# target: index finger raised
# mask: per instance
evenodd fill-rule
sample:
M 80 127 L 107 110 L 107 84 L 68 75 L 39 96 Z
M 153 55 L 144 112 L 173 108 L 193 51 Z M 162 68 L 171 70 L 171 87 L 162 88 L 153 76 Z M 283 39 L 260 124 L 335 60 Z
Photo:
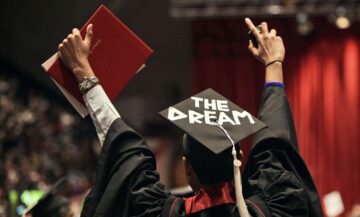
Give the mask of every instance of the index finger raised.
M 257 28 L 249 18 L 245 18 L 245 22 L 247 25 L 249 29 L 256 38 L 257 39 L 259 39 L 260 34 Z

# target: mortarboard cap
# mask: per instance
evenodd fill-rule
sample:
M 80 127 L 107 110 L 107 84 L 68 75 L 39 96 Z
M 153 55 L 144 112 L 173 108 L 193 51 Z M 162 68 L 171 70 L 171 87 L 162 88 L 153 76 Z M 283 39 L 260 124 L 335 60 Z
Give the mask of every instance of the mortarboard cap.
M 223 126 L 232 139 L 236 143 L 249 136 L 266 127 L 266 125 L 246 111 L 242 109 L 218 93 L 211 89 L 208 89 L 187 99 L 159 113 L 177 126 L 187 134 L 202 144 L 211 151 L 217 155 L 233 145 L 225 135 L 214 122 L 216 120 L 218 124 Z
M 232 143 L 223 130 L 217 125 L 221 125 L 226 131 L 235 144 L 247 137 L 266 127 L 266 125 L 246 111 L 242 109 L 212 89 L 208 89 L 160 112 L 160 114 L 185 132 L 184 140 L 183 144 L 184 154 L 190 161 L 199 177 L 200 181 L 204 184 L 216 183 L 228 180 L 232 175 L 232 160 L 231 151 Z M 208 173 L 209 170 L 214 171 L 214 173 Z
M 39 201 L 32 206 L 27 208 L 24 212 L 25 214 L 30 213 L 34 217 L 40 217 L 57 216 L 61 212 L 67 211 L 67 209 L 70 203 L 68 199 L 64 197 L 56 195 L 56 193 L 62 185 L 66 183 L 66 178 L 64 177 L 58 181 L 54 184 L 48 192 L 44 194 L 44 196 L 39 199 Z M 63 208 L 67 208 L 64 211 Z

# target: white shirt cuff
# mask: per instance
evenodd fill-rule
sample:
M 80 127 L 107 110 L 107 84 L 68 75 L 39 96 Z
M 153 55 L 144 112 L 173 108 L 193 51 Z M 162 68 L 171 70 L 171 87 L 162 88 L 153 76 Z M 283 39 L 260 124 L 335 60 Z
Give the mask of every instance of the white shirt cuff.
M 96 85 L 87 92 L 83 97 L 88 110 L 91 117 L 94 123 L 101 145 L 105 142 L 106 135 L 111 125 L 116 119 L 121 117 L 111 102 L 103 89 L 100 85 Z

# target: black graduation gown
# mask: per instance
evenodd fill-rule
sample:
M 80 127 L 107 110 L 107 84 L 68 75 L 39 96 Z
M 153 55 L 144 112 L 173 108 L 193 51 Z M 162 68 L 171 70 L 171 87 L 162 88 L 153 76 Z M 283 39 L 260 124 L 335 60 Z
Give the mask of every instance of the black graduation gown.
M 243 178 L 244 193 L 251 216 L 323 216 L 318 196 L 314 185 L 305 165 L 297 152 L 296 138 L 290 109 L 283 88 L 277 87 L 266 87 L 263 95 L 260 112 L 260 119 L 270 127 L 257 134 L 256 141 L 250 156 Z M 154 156 L 141 136 L 132 129 L 121 119 L 117 119 L 110 128 L 108 133 L 98 161 L 95 185 L 90 192 L 85 201 L 81 217 L 99 217 L 110 216 L 119 217 L 136 216 L 181 217 L 186 216 L 184 208 L 184 199 L 170 195 L 159 181 L 159 176 L 156 169 Z M 230 204 L 210 208 L 187 216 L 193 217 L 226 216 L 237 217 L 238 215 L 235 205 Z
M 259 119 L 269 126 L 256 134 L 254 145 L 250 154 L 248 162 L 243 175 L 244 198 L 253 203 L 247 205 L 252 205 L 256 204 L 266 215 L 286 217 L 289 216 L 323 216 L 320 199 L 313 181 L 304 162 L 298 153 L 298 149 L 296 135 L 291 110 L 283 87 L 266 87 L 263 94 L 259 112 Z

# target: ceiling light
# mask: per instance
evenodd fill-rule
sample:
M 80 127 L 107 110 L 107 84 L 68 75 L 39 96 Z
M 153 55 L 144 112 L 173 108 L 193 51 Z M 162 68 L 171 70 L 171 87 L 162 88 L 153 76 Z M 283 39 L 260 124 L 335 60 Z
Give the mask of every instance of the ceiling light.
M 302 12 L 301 12 L 296 15 L 297 27 L 297 31 L 300 35 L 304 36 L 308 35 L 312 32 L 313 28 L 313 24 L 309 19 L 308 15 L 306 13 Z
M 340 29 L 346 29 L 350 27 L 351 26 L 351 22 L 349 14 L 347 12 L 346 8 L 342 7 L 338 7 L 336 10 L 335 15 L 335 25 Z

